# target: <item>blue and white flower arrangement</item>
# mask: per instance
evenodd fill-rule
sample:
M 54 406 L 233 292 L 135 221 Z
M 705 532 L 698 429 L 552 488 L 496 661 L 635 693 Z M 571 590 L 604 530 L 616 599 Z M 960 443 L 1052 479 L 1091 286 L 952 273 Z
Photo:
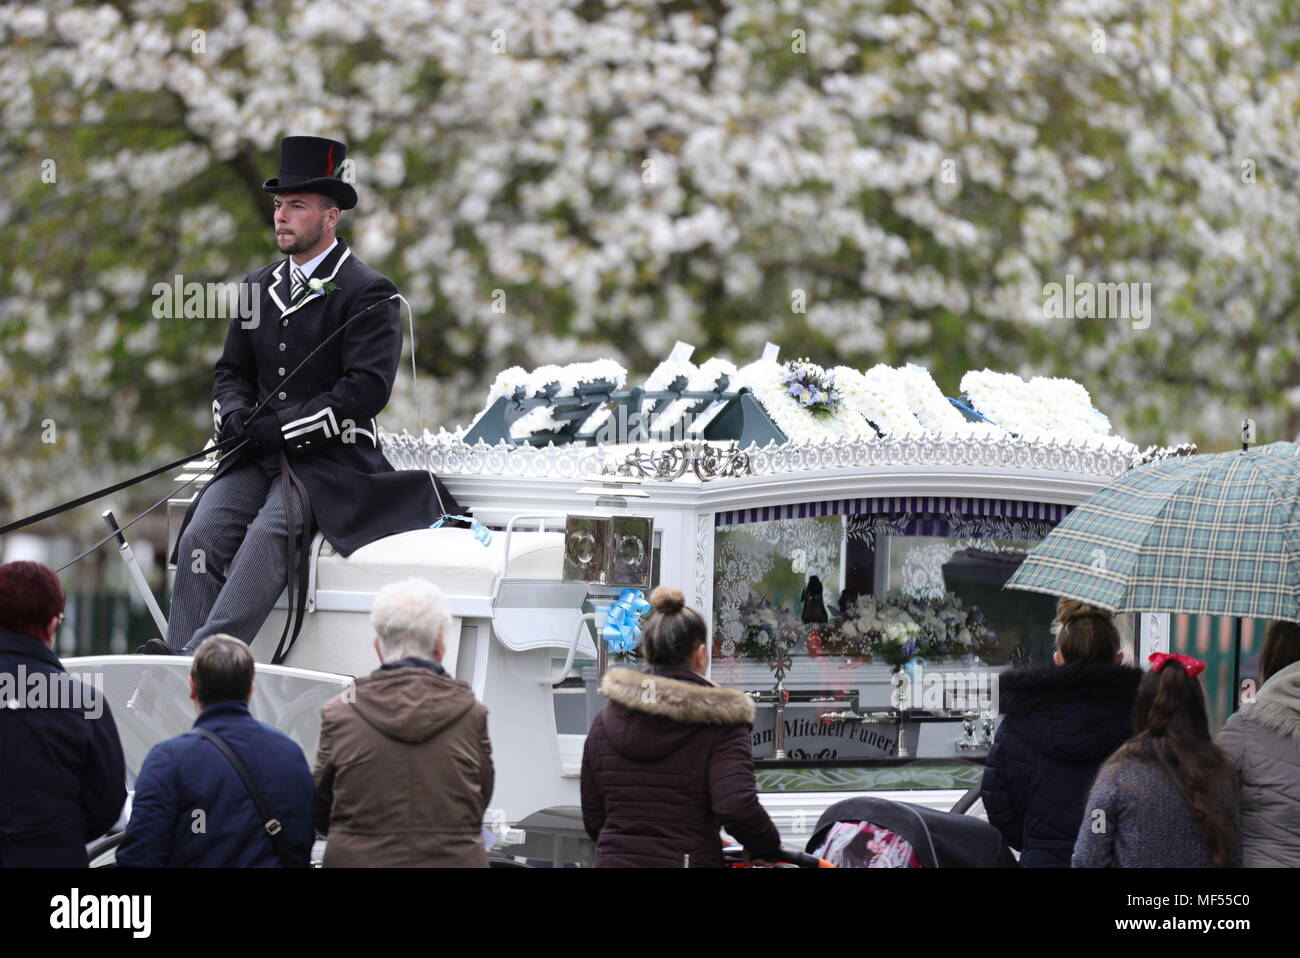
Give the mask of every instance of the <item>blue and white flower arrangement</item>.
M 836 384 L 835 374 L 805 359 L 785 361 L 782 371 L 781 381 L 786 393 L 806 411 L 817 418 L 830 418 L 842 409 L 844 402 L 843 396 Z
M 877 435 L 865 418 L 847 403 L 833 376 L 821 367 L 806 360 L 783 363 L 764 357 L 739 369 L 731 381 L 731 389 L 748 388 L 762 405 L 775 424 L 793 441 L 807 443 L 832 442 L 843 439 L 874 439 Z

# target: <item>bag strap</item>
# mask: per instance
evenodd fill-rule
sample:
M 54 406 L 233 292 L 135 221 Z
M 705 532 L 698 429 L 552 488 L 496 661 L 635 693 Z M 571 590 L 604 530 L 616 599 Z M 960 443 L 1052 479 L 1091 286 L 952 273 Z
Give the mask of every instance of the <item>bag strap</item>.
M 297 867 L 289 853 L 284 841 L 281 823 L 271 815 L 245 767 L 234 752 L 222 738 L 210 729 L 196 725 L 193 730 L 205 738 L 218 748 L 226 758 L 239 776 L 252 800 L 263 823 L 263 827 L 284 867 Z

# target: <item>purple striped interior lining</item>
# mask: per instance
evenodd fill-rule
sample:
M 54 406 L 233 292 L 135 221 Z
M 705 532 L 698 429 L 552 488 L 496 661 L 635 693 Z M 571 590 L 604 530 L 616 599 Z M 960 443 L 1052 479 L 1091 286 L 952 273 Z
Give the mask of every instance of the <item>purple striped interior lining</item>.
M 1060 522 L 1071 510 L 1071 506 L 1015 500 L 951 497 L 886 497 L 843 499 L 724 511 L 715 514 L 715 528 L 748 523 L 838 515 L 863 515 L 885 513 L 910 513 L 919 517 L 927 515 L 942 516 L 952 514 L 971 516 L 1006 517 Z

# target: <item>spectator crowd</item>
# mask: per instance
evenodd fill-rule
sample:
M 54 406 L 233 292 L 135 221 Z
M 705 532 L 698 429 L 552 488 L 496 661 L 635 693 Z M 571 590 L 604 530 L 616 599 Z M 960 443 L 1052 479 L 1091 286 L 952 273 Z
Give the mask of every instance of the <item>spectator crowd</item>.
M 324 706 L 314 770 L 294 739 L 252 716 L 255 663 L 247 644 L 227 635 L 210 636 L 195 650 L 188 689 L 197 714 L 192 731 L 153 746 L 139 771 L 115 862 L 120 867 L 301 867 L 309 865 L 317 836 L 327 837 L 324 866 L 487 867 L 481 824 L 494 786 L 486 711 L 467 686 L 441 668 L 449 616 L 446 596 L 429 582 L 410 580 L 389 585 L 377 596 L 371 616 L 379 668 Z M 121 821 L 127 796 L 123 749 L 108 705 L 89 688 L 75 707 L 49 700 L 31 708 L 21 697 L 7 700 L 0 716 L 0 866 L 87 866 L 87 845 Z M 34 562 L 0 564 L 0 674 L 66 673 L 53 651 L 66 597 L 54 572 Z
M 247 644 L 226 634 L 207 637 L 193 655 L 188 692 L 198 714 L 191 731 L 153 746 L 139 771 L 128 810 L 125 761 L 112 713 L 95 691 L 30 700 L 29 687 L 75 688 L 53 649 L 63 617 L 65 594 L 54 572 L 34 562 L 0 563 L 0 866 L 87 866 L 88 845 L 126 820 L 116 859 L 119 867 L 203 866 L 306 867 L 320 838 L 325 838 L 324 867 L 487 867 L 483 822 L 495 782 L 485 707 L 441 666 L 450 616 L 445 595 L 421 579 L 394 583 L 378 593 L 371 616 L 378 667 L 323 707 L 314 769 L 296 742 L 251 714 L 255 664 Z M 1025 867 L 1300 867 L 1300 625 L 1274 622 L 1264 641 L 1257 698 L 1212 737 L 1196 658 L 1154 654 L 1148 671 L 1123 664 L 1120 637 L 1109 613 L 1063 599 L 1058 605 L 1054 662 L 1002 674 L 1002 723 L 989 754 L 981 791 L 988 819 Z M 759 801 L 750 738 L 756 708 L 751 697 L 709 681 L 707 624 L 676 589 L 660 587 L 642 624 L 641 655 L 646 671 L 611 667 L 600 683 L 608 702 L 589 728 L 581 768 L 582 817 L 599 867 L 721 867 L 721 829 L 743 844 L 745 859 L 762 864 L 781 855 L 780 835 Z M 889 844 L 905 862 L 912 851 L 874 827 L 872 848 Z

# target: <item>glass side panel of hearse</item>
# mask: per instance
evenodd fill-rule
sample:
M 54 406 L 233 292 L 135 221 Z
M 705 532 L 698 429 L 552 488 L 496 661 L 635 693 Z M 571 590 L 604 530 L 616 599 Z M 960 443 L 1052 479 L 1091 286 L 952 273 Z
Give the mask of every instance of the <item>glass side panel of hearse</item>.
M 570 664 L 567 656 L 556 651 L 549 663 L 551 676 L 556 680 L 552 688 L 555 723 L 566 765 L 571 771 L 580 762 L 583 741 L 592 722 L 608 701 L 598 692 L 602 671 L 610 667 L 622 667 L 644 670 L 647 666 L 635 650 L 628 653 L 598 654 L 595 658 L 576 655 Z M 663 535 L 662 530 L 654 529 L 650 557 L 650 587 L 640 590 L 647 598 L 661 581 Z M 593 618 L 586 626 L 592 647 L 600 649 L 607 645 Z M 588 614 L 605 609 L 608 605 L 590 596 L 583 604 L 581 613 Z
M 1002 588 L 1026 555 L 1061 518 L 1047 508 L 990 501 L 857 501 L 837 514 L 821 514 L 837 504 L 788 507 L 756 522 L 752 512 L 722 513 L 715 531 L 712 672 L 715 682 L 751 693 L 758 705 L 752 740 L 761 788 L 775 790 L 967 788 L 978 783 L 997 720 L 997 676 L 1004 668 L 1049 662 L 1054 650 L 1054 597 Z M 1126 645 L 1131 645 L 1129 622 L 1121 623 Z

